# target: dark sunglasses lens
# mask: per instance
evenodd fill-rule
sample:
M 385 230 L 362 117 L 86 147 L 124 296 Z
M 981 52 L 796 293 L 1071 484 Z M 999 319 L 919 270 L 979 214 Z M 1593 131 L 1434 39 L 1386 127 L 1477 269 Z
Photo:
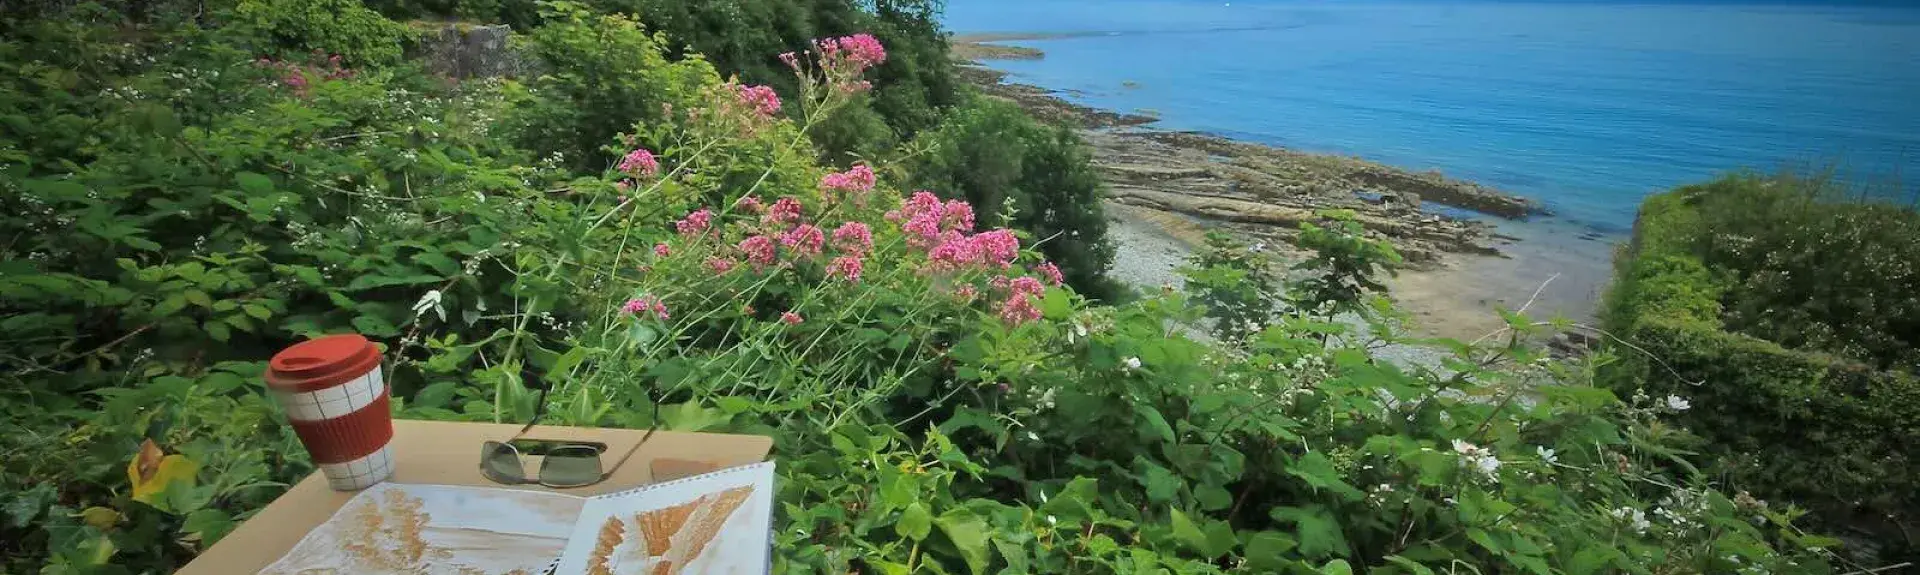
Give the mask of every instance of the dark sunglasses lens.
M 601 464 L 599 450 L 590 446 L 578 445 L 568 445 L 554 448 L 544 457 L 540 473 L 540 484 L 553 487 L 577 487 L 594 484 L 601 480 Z
M 487 440 L 483 445 L 483 452 L 481 462 L 481 470 L 488 479 L 505 484 L 518 484 L 526 482 L 523 466 L 518 451 L 509 444 Z

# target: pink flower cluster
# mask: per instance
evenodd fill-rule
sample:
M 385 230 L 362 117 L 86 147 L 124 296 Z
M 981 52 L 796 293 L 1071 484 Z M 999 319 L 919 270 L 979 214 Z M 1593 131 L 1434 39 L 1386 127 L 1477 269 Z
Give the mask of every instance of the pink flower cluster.
M 729 258 L 710 257 L 705 260 L 705 263 L 713 272 L 723 274 L 733 269 L 737 266 L 737 262 Z
M 787 311 L 781 313 L 780 320 L 781 321 L 790 325 L 797 325 L 803 322 L 802 316 L 792 311 Z
M 820 189 L 829 191 L 834 190 L 863 193 L 871 190 L 876 182 L 876 177 L 871 168 L 864 164 L 857 164 L 845 172 L 829 173 L 823 176 L 820 183 Z
M 1047 277 L 1052 284 L 1057 286 L 1064 284 L 1064 279 L 1062 274 L 1057 266 L 1053 262 L 1047 261 L 1036 266 L 1040 273 Z
M 795 227 L 782 234 L 780 240 L 781 245 L 785 246 L 800 254 L 810 256 L 820 253 L 825 242 L 825 233 L 819 228 L 811 224 L 804 224 Z
M 821 52 L 823 61 L 829 66 L 837 68 L 844 66 L 848 73 L 859 73 L 886 60 L 886 51 L 882 44 L 870 34 L 861 33 L 837 38 L 824 38 L 815 40 L 815 47 Z
M 1022 276 L 1005 282 L 1010 293 L 1008 299 L 1003 302 L 1000 308 L 1000 316 L 1006 323 L 1017 325 L 1039 319 L 1042 314 L 1035 302 L 1037 298 L 1045 289 L 1036 278 Z M 997 284 L 1002 280 L 1007 280 L 1004 276 L 995 278 Z
M 772 238 L 762 235 L 757 235 L 747 238 L 738 244 L 738 249 L 745 254 L 748 261 L 758 266 L 773 265 L 776 261 L 776 243 Z
M 873 244 L 870 228 L 863 222 L 854 221 L 845 223 L 833 232 L 832 236 L 835 247 L 856 256 L 864 253 L 872 248 Z
M 653 251 L 657 257 L 664 258 L 669 257 L 671 253 L 671 247 L 666 243 L 662 242 L 657 244 L 653 247 Z
M 798 223 L 802 218 L 802 205 L 792 197 L 783 197 L 775 202 L 764 219 L 769 223 L 782 224 Z
M 780 111 L 781 103 L 778 95 L 771 87 L 763 85 L 738 86 L 738 95 L 740 102 L 751 108 L 764 117 L 772 117 Z
M 941 241 L 928 251 L 929 259 L 933 262 L 935 269 L 946 270 L 958 269 L 971 266 L 991 266 L 1006 269 L 1018 255 L 1019 241 L 1011 230 L 997 229 L 969 236 L 956 231 L 945 232 L 940 235 Z
M 637 148 L 625 155 L 618 167 L 618 171 L 625 173 L 636 174 L 650 177 L 658 173 L 659 165 L 653 153 L 645 148 Z
M 863 261 L 856 255 L 848 255 L 835 258 L 827 267 L 826 274 L 828 278 L 840 278 L 852 283 L 857 283 L 861 278 L 863 271 Z
M 890 221 L 905 221 L 901 228 L 908 234 L 908 242 L 916 247 L 930 248 L 946 240 L 944 232 L 969 232 L 974 224 L 973 209 L 965 201 L 955 200 L 943 203 L 932 192 L 918 191 L 897 211 L 890 211 L 884 216 Z
M 689 214 L 683 219 L 676 222 L 676 230 L 684 236 L 693 237 L 704 233 L 710 228 L 713 215 L 712 211 L 702 208 Z
M 668 311 L 664 303 L 660 298 L 650 295 L 644 295 L 628 300 L 622 307 L 621 311 L 626 314 L 635 315 L 650 311 L 657 319 L 664 320 L 669 318 Z

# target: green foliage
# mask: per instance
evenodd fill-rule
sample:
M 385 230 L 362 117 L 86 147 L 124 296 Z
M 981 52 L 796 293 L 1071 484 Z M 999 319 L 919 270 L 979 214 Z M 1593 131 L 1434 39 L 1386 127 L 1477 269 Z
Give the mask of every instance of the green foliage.
M 1606 377 L 1613 388 L 1660 403 L 1666 395 L 1684 399 L 1691 406 L 1668 417 L 1707 439 L 1707 450 L 1732 487 L 1809 506 L 1819 526 L 1864 532 L 1878 547 L 1850 551 L 1891 563 L 1910 558 L 1920 545 L 1911 535 L 1920 512 L 1920 463 L 1909 446 L 1920 440 L 1920 421 L 1909 408 L 1920 395 L 1920 378 L 1857 362 L 1867 345 L 1899 333 L 1886 318 L 1859 318 L 1864 308 L 1903 314 L 1907 262 L 1888 263 L 1905 231 L 1895 208 L 1815 202 L 1794 178 L 1769 179 L 1740 175 L 1650 198 L 1643 208 L 1633 244 L 1622 255 L 1605 314 L 1608 329 L 1645 350 L 1624 355 Z M 1814 346 L 1854 352 L 1855 358 L 1838 357 L 1813 349 L 1790 349 L 1761 337 L 1791 325 L 1808 335 L 1787 340 L 1808 347 L 1846 332 L 1853 344 Z M 1755 306 L 1765 306 L 1770 319 L 1757 319 Z M 1842 226 L 1862 225 L 1863 217 L 1874 225 L 1851 230 Z M 1885 275 L 1861 276 L 1869 267 Z
M 1344 210 L 1332 210 L 1319 213 L 1321 224 L 1303 223 L 1296 242 L 1300 247 L 1313 251 L 1314 255 L 1295 265 L 1294 270 L 1308 274 L 1287 297 L 1294 306 L 1304 309 L 1321 309 L 1332 313 L 1364 311 L 1368 294 L 1384 292 L 1386 287 L 1377 276 L 1382 273 L 1393 274 L 1402 262 L 1401 256 L 1385 241 L 1368 237 L 1352 212 Z
M 385 17 L 356 0 L 240 0 L 227 17 L 230 21 L 228 30 L 249 40 L 252 49 L 262 55 L 285 58 L 317 53 L 341 56 L 347 65 L 356 66 L 397 64 L 409 35 L 406 27 Z
M 1920 371 L 1920 261 L 1915 258 L 1915 246 L 1920 244 L 1920 212 L 1910 207 L 1873 202 L 1847 201 L 1839 184 L 1829 180 L 1788 174 L 1773 177 L 1731 176 L 1710 183 L 1676 190 L 1673 194 L 1700 218 L 1698 227 L 1690 231 L 1686 252 L 1697 254 L 1708 268 L 1724 276 L 1724 281 L 1739 288 L 1723 293 L 1723 318 L 1728 328 L 1797 349 L 1819 350 L 1873 364 L 1881 368 Z
M 259 380 L 262 358 L 311 334 L 358 330 L 385 344 L 386 374 L 401 418 L 525 422 L 537 410 L 523 372 L 546 383 L 552 423 L 769 434 L 781 462 L 774 528 L 777 572 L 993 573 L 1716 572 L 1829 573 L 1827 539 L 1799 532 L 1787 511 L 1724 495 L 1686 467 L 1676 438 L 1644 408 L 1591 385 L 1593 362 L 1556 362 L 1521 344 L 1460 348 L 1444 373 L 1380 363 L 1366 351 L 1396 337 L 1386 329 L 1362 335 L 1322 318 L 1284 317 L 1229 348 L 1189 338 L 1207 312 L 1176 292 L 1109 307 L 1040 279 L 1055 240 L 1012 246 L 1008 230 L 992 231 L 977 262 L 940 252 L 895 218 L 909 190 L 887 165 L 873 191 L 825 194 L 808 132 L 861 101 L 833 85 L 803 85 L 800 121 L 758 115 L 704 67 L 641 53 L 598 78 L 442 84 L 408 67 L 370 67 L 296 88 L 257 66 L 219 30 L 161 30 L 148 44 L 116 49 L 90 24 L 39 22 L 0 42 L 7 80 L 0 94 L 0 207 L 18 216 L 1 221 L 0 392 L 10 410 L 0 432 L 0 552 L 6 572 L 165 572 L 192 558 L 311 470 Z M 675 111 L 625 125 L 589 126 L 615 151 L 647 146 L 659 169 L 621 172 L 527 148 L 524 118 L 592 121 L 566 108 L 632 101 L 675 102 Z M 598 59 L 588 41 L 603 37 L 635 50 L 658 49 L 628 20 L 560 11 L 545 48 Z M 1092 181 L 1022 171 L 1012 181 L 1014 212 L 979 205 L 984 228 L 1053 208 L 1038 192 Z M 1384 256 L 1333 232 L 1316 241 L 1325 269 L 1365 279 Z M 1023 147 L 1069 146 L 1055 131 L 1031 129 L 978 110 L 983 127 L 1009 126 Z M 1303 286 L 1261 285 L 1260 293 L 1299 293 Z
M 614 157 L 602 149 L 636 124 L 658 124 L 676 105 L 683 109 L 718 83 L 713 68 L 697 57 L 670 63 L 663 54 L 659 40 L 630 18 L 618 15 L 595 15 L 573 4 L 553 4 L 545 11 L 546 24 L 532 31 L 527 46 L 544 64 L 544 72 L 532 84 L 539 97 L 522 106 L 511 119 L 521 145 L 543 157 L 557 157 L 562 165 L 584 171 L 600 171 L 613 164 Z
M 1267 250 L 1252 250 L 1243 242 L 1226 232 L 1211 232 L 1207 234 L 1205 248 L 1190 259 L 1181 271 L 1188 292 L 1193 294 L 1194 302 L 1206 308 L 1208 317 L 1215 322 L 1212 333 L 1223 342 L 1241 342 L 1272 320 L 1281 304 L 1282 295 L 1272 289 L 1280 284 L 1274 272 L 1280 264 Z
M 979 96 L 955 112 L 935 130 L 928 132 L 916 146 L 927 150 L 912 160 L 910 185 L 965 199 L 976 207 L 981 225 L 1009 225 L 1027 231 L 1042 242 L 1040 249 L 1059 266 L 1068 283 L 1081 292 L 1097 298 L 1112 298 L 1119 290 L 1104 274 L 1112 262 L 1114 246 L 1107 240 L 1101 181 L 1091 166 L 1085 146 L 1068 130 L 1039 125 L 1012 103 Z

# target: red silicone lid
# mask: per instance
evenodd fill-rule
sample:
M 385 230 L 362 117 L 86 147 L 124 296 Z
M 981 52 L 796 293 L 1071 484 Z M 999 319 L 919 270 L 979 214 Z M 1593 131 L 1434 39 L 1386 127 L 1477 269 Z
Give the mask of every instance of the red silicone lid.
M 377 366 L 382 358 L 377 347 L 360 334 L 340 334 L 317 338 L 296 344 L 281 351 L 271 358 L 265 380 L 272 386 L 286 391 L 305 392 L 333 387 L 360 376 Z

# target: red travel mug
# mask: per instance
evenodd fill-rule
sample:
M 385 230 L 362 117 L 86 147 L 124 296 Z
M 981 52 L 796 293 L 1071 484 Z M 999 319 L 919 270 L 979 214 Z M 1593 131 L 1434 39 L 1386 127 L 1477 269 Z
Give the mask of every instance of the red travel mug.
M 299 438 L 334 490 L 348 491 L 366 488 L 391 476 L 394 468 L 389 446 L 393 433 L 388 390 L 384 383 L 379 348 L 358 333 L 320 337 L 288 347 L 271 358 L 265 379 Z

